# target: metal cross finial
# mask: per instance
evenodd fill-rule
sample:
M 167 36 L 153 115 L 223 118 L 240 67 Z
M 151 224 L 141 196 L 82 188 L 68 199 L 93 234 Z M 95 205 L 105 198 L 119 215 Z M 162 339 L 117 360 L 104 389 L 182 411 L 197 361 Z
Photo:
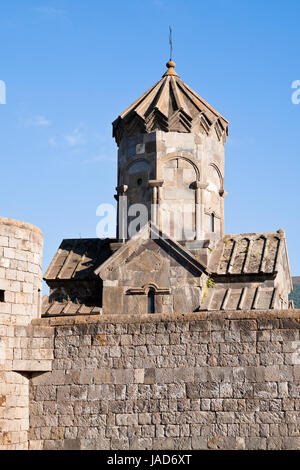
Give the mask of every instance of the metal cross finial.
M 169 27 L 169 36 L 170 52 L 170 61 L 172 60 L 173 50 L 173 46 L 172 33 L 172 29 L 170 25 Z

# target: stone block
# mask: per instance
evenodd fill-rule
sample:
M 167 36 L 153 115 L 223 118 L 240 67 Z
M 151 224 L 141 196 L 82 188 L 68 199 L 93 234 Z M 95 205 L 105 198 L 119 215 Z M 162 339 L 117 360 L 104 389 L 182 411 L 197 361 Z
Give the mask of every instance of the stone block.
M 153 450 L 174 450 L 174 439 L 172 438 L 154 438 L 153 441 Z
M 113 378 L 112 375 L 111 370 L 107 369 L 97 369 L 94 373 L 94 378 L 95 384 L 109 384 L 113 382 Z
M 266 438 L 252 437 L 248 437 L 246 438 L 245 439 L 245 448 L 248 450 L 266 450 L 267 446 L 267 440 Z
M 156 373 L 155 368 L 146 368 L 144 372 L 144 384 L 154 384 L 156 381 Z
M 145 383 L 145 370 L 143 369 L 135 369 L 134 372 L 134 382 L 137 383 Z
M 152 448 L 152 438 L 132 438 L 134 439 L 130 439 L 129 445 L 129 449 L 132 450 L 151 450 Z

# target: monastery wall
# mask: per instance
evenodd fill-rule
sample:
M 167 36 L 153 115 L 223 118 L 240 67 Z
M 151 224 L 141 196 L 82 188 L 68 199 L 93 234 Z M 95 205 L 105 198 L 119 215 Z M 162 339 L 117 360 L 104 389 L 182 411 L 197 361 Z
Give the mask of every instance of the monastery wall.
M 33 328 L 44 327 L 54 331 L 54 358 L 51 371 L 32 375 L 30 386 L 30 449 L 184 449 L 300 449 L 300 337 L 300 310 L 271 311 L 250 311 L 196 313 L 183 315 L 122 315 L 51 318 L 33 321 Z
M 275 310 L 203 312 L 189 314 L 119 315 L 100 315 L 39 318 L 41 281 L 42 233 L 31 225 L 0 218 L 0 449 L 183 449 L 300 449 L 300 337 L 300 310 Z

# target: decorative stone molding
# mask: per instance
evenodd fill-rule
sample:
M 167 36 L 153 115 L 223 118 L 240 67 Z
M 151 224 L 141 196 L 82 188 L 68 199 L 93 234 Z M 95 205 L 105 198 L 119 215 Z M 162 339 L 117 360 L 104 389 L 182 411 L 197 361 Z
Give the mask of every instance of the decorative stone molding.
M 121 185 L 116 187 L 116 192 L 117 190 L 118 195 L 123 195 L 127 192 L 128 188 L 128 185 L 122 184 L 124 185 Z
M 206 189 L 208 187 L 208 183 L 198 181 L 195 181 L 193 184 L 192 182 L 194 189 Z
M 159 188 L 157 187 L 162 187 L 164 183 L 164 180 L 149 180 L 149 183 L 150 187 L 154 187 L 152 188 L 156 187 Z
M 163 168 L 164 164 L 169 161 L 172 160 L 177 159 L 181 159 L 186 161 L 191 164 L 191 165 L 194 169 L 196 174 L 197 181 L 200 180 L 200 170 L 199 163 L 191 154 L 187 152 L 176 151 L 174 152 L 169 153 L 164 157 L 162 157 L 160 161 L 161 163 L 161 168 Z
M 150 289 L 153 289 L 156 295 L 157 294 L 161 294 L 159 295 L 168 294 L 172 293 L 170 288 L 159 288 L 156 284 L 152 283 L 149 284 L 147 284 L 140 288 L 134 288 L 128 289 L 126 293 L 130 295 L 147 295 Z
M 207 135 L 214 129 L 218 140 L 225 139 L 228 134 L 228 121 L 214 109 L 193 90 L 186 83 L 182 82 L 172 66 L 157 83 L 139 98 L 123 112 L 119 116 L 113 123 L 113 134 L 119 146 L 125 136 L 133 136 L 142 133 L 151 133 L 158 130 L 166 132 L 191 133 L 197 124 L 201 126 Z
M 145 162 L 151 169 L 153 161 L 151 158 L 147 158 L 147 156 L 140 157 L 135 155 L 134 156 L 130 158 L 126 164 L 122 169 L 121 174 L 121 178 L 120 182 L 125 183 L 129 182 L 128 181 L 128 174 L 130 167 L 139 162 Z M 126 190 L 127 192 L 128 187 L 128 185 Z

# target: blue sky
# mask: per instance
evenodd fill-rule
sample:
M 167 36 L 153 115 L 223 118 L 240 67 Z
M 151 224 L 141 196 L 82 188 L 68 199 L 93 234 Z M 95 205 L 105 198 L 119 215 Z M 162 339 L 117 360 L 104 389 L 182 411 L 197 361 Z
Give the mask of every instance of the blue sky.
M 292 273 L 300 276 L 300 252 L 298 238 L 300 232 L 299 201 L 300 157 L 299 153 L 300 106 L 292 103 L 292 82 L 300 79 L 299 56 L 299 26 L 300 4 L 299 0 L 216 0 L 209 2 L 194 0 L 87 0 L 2 0 L 0 8 L 0 77 L 7 85 L 7 105 L 0 105 L 0 147 L 1 163 L 0 216 L 31 222 L 42 229 L 45 238 L 44 271 L 63 238 L 96 237 L 96 208 L 100 203 L 115 203 L 117 147 L 111 136 L 111 123 L 122 111 L 161 77 L 169 56 L 168 31 L 169 23 L 173 26 L 174 58 L 179 76 L 230 121 L 230 135 L 226 147 L 226 166 L 225 185 L 228 195 L 225 205 L 225 233 L 286 230 Z

